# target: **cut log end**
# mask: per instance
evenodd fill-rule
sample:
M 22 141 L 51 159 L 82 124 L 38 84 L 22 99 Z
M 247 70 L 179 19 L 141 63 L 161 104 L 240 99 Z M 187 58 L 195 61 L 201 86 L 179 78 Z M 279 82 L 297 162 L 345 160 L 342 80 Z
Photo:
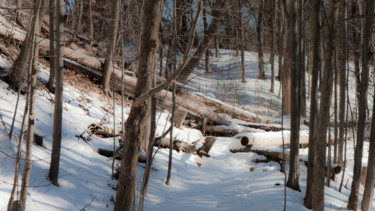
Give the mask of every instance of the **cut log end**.
M 241 139 L 241 145 L 245 146 L 249 145 L 250 141 L 248 137 L 246 136 L 242 136 Z

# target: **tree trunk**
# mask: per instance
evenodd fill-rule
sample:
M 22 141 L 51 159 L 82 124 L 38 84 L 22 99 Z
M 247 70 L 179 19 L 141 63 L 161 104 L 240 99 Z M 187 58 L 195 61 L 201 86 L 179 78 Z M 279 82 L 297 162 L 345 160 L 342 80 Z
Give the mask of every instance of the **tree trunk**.
M 273 93 L 274 91 L 274 69 L 275 63 L 274 65 L 274 60 L 276 49 L 276 44 L 277 46 L 276 39 L 276 31 L 275 29 L 277 28 L 276 23 L 277 19 L 279 18 L 276 11 L 275 6 L 275 0 L 269 0 L 268 3 L 269 4 L 268 6 L 270 9 L 270 26 L 271 34 L 271 50 L 270 57 L 269 61 L 271 66 L 271 83 L 270 92 Z
M 321 0 L 312 0 L 312 9 L 310 22 L 312 35 L 312 68 L 311 72 L 312 76 L 311 85 L 310 115 L 309 121 L 310 123 L 309 130 L 309 141 L 308 158 L 307 181 L 306 188 L 306 192 L 304 200 L 304 206 L 309 209 L 312 209 L 312 197 L 313 175 L 313 167 L 315 159 L 315 143 L 317 136 L 317 131 L 318 127 L 317 123 L 318 107 L 318 94 L 317 90 L 318 78 L 318 74 L 320 67 L 320 24 L 319 20 L 320 14 L 320 8 Z
M 245 49 L 244 32 L 242 18 L 242 0 L 237 0 L 237 5 L 238 15 L 237 20 L 238 18 L 238 27 L 237 29 L 239 41 L 238 40 L 238 45 L 241 55 L 241 65 L 242 79 L 241 83 L 246 83 L 247 81 L 245 64 L 244 47 Z
M 370 143 L 368 159 L 367 172 L 366 176 L 365 189 L 364 189 L 362 201 L 361 208 L 362 211 L 371 211 L 372 209 L 372 205 L 374 189 L 375 181 L 375 114 L 375 106 L 373 106 L 373 112 L 371 130 Z M 374 92 L 374 99 L 375 97 L 375 90 Z
M 109 40 L 108 45 L 106 52 L 106 56 L 104 64 L 103 75 L 102 81 L 101 82 L 102 88 L 104 93 L 108 95 L 110 92 L 110 84 L 109 84 L 113 67 L 113 62 L 114 58 L 113 58 L 116 47 L 116 43 L 118 27 L 119 15 L 121 7 L 121 1 L 119 0 L 112 0 L 111 7 L 111 14 L 112 12 L 111 21 L 111 31 L 110 35 L 108 39 Z
M 337 160 L 339 165 L 343 165 L 344 140 L 345 128 L 344 130 L 345 120 L 345 106 L 346 94 L 345 96 L 346 88 L 346 68 L 347 48 L 346 25 L 348 23 L 341 23 L 339 26 L 339 33 L 337 34 L 338 38 L 338 46 L 337 44 L 338 50 L 338 67 L 340 86 L 339 110 L 339 128 L 338 147 L 338 151 Z M 346 7 L 342 4 L 338 19 L 341 20 L 347 18 L 342 14 L 346 14 Z
M 203 15 L 204 29 L 204 33 L 206 36 L 207 32 L 208 25 L 207 20 L 207 4 L 204 4 L 203 11 Z M 209 73 L 210 71 L 210 64 L 209 53 L 209 49 L 207 49 L 205 55 L 205 67 L 206 73 Z
M 39 27 L 39 15 L 41 3 L 41 0 L 34 0 L 34 4 L 31 33 L 31 48 L 26 50 L 30 51 L 28 54 L 30 55 L 29 68 L 30 91 L 29 96 L 29 109 L 30 107 L 29 113 L 27 134 L 26 141 L 26 150 L 25 161 L 22 180 L 20 193 L 21 211 L 24 211 L 26 208 L 27 188 L 28 189 L 30 174 L 31 176 L 32 160 L 32 145 L 34 136 L 35 116 L 35 104 L 36 96 L 35 92 L 37 80 L 37 70 L 33 68 L 33 54 L 35 49 L 35 45 L 37 45 L 36 40 L 36 35 L 38 31 Z
M 151 104 L 151 99 L 146 99 L 142 104 L 133 104 L 127 121 L 125 125 L 125 137 L 123 137 L 124 143 L 123 149 L 124 147 L 121 163 L 121 168 L 115 204 L 114 211 L 128 211 L 132 210 L 133 201 L 135 198 L 135 182 L 137 161 L 142 137 L 144 132 L 143 128 L 148 118 L 146 118 L 150 112 Z M 139 76 L 137 80 L 135 98 L 145 93 L 151 89 L 152 85 L 152 73 L 154 70 L 156 49 L 158 49 L 159 39 L 158 34 L 164 2 L 163 0 L 144 0 L 142 8 L 142 27 L 139 51 L 139 61 L 138 72 Z
M 91 52 L 93 44 L 94 38 L 94 27 L 93 23 L 92 6 L 92 0 L 89 0 L 89 15 L 88 13 L 89 17 L 89 52 Z
M 297 34 L 298 28 L 296 22 L 296 4 L 300 4 L 302 3 L 298 0 L 298 3 L 294 2 L 289 4 L 289 27 L 288 36 L 290 45 L 289 49 L 289 53 L 288 61 L 290 69 L 290 92 L 291 100 L 290 98 L 291 117 L 290 121 L 291 127 L 291 132 L 290 141 L 291 145 L 290 154 L 290 166 L 287 187 L 300 192 L 299 179 L 300 174 L 299 169 L 299 115 L 300 117 L 298 98 L 299 94 L 298 85 L 298 78 L 297 71 L 301 71 L 299 69 L 300 65 L 298 64 L 297 55 Z
M 334 28 L 335 24 L 334 22 L 335 0 L 331 0 L 329 3 L 329 10 L 327 19 L 329 27 L 327 29 L 326 41 L 326 45 L 328 50 L 325 52 L 324 73 L 323 71 L 322 79 L 320 84 L 321 90 L 320 106 L 318 118 L 318 125 L 317 132 L 318 130 L 317 138 L 315 142 L 316 157 L 314 165 L 313 176 L 312 206 L 312 210 L 324 210 L 324 185 L 325 173 L 324 168 L 326 165 L 326 151 L 327 127 L 329 124 L 329 112 L 331 101 L 332 85 L 333 76 L 332 59 L 334 46 L 333 41 L 335 36 L 335 32 Z
M 47 88 L 51 91 L 53 91 L 53 89 L 55 81 L 56 63 L 55 52 L 55 48 L 56 44 L 55 39 L 55 8 L 55 0 L 49 0 L 49 17 L 50 21 L 49 21 L 50 45 L 50 52 L 49 56 L 50 60 L 50 72 L 49 79 L 47 83 Z
M 359 189 L 359 180 L 361 172 L 362 161 L 363 145 L 365 128 L 366 118 L 366 113 L 368 85 L 369 70 L 368 63 L 372 53 L 371 50 L 372 43 L 371 41 L 372 33 L 372 29 L 374 21 L 373 19 L 374 11 L 374 1 L 370 0 L 367 0 L 367 10 L 365 23 L 362 41 L 362 69 L 360 89 L 359 108 L 359 114 L 357 136 L 357 144 L 355 150 L 355 157 L 353 173 L 353 179 L 351 189 L 351 193 L 349 199 L 348 205 L 348 209 L 357 210 Z
M 284 53 L 284 63 L 282 67 L 281 83 L 282 85 L 282 101 L 283 111 L 282 115 L 290 115 L 291 110 L 290 105 L 290 100 L 291 102 L 290 95 L 290 88 L 291 90 L 290 84 L 291 86 L 290 79 L 290 65 L 291 67 L 290 61 L 288 58 L 290 57 L 288 49 L 292 48 L 291 37 L 290 39 L 291 34 L 287 32 L 286 48 L 285 46 Z M 285 17 L 288 17 L 288 13 L 286 3 L 285 1 L 282 1 L 282 5 Z M 291 24 L 289 22 L 288 27 L 289 28 L 290 28 L 289 24 Z
M 258 79 L 260 79 L 265 80 L 266 78 L 264 69 L 263 52 L 263 0 L 260 2 L 258 15 L 256 28 L 257 34 L 257 38 L 258 62 L 258 66 L 259 70 Z
M 24 70 L 30 59 L 31 53 L 30 48 L 31 50 L 33 44 L 32 41 L 33 37 L 32 33 L 34 30 L 33 27 L 33 23 L 30 22 L 29 30 L 25 38 L 25 42 L 23 44 L 20 52 L 18 56 L 8 74 L 6 78 L 11 88 L 17 90 L 21 88 L 21 84 L 23 79 L 24 74 Z M 39 31 L 40 30 L 36 29 L 35 31 Z M 38 23 L 38 27 L 40 27 Z M 33 2 L 36 3 L 36 1 Z M 34 18 L 37 19 L 37 17 Z
M 56 79 L 55 102 L 54 112 L 53 129 L 53 135 L 52 150 L 50 167 L 48 177 L 54 186 L 58 186 L 59 166 L 60 159 L 61 141 L 62 118 L 63 104 L 63 66 L 64 44 L 63 40 L 64 24 L 64 0 L 60 0 L 56 2 L 58 6 L 56 9 L 56 37 L 57 41 L 56 46 Z

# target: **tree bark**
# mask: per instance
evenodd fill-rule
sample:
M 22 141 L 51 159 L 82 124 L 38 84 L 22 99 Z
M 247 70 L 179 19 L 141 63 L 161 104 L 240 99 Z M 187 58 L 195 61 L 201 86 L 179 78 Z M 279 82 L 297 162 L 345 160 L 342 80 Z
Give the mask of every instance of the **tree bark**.
M 325 53 L 325 57 L 324 70 L 320 84 L 321 88 L 320 108 L 318 118 L 318 126 L 317 131 L 319 131 L 315 143 L 316 157 L 314 165 L 313 176 L 312 207 L 313 210 L 324 210 L 324 185 L 325 173 L 324 169 L 326 161 L 326 151 L 327 127 L 329 123 L 329 110 L 331 102 L 332 85 L 333 77 L 332 59 L 334 46 L 333 42 L 335 35 L 335 31 L 334 27 L 335 25 L 334 18 L 335 4 L 335 0 L 331 0 L 329 3 L 329 10 L 327 20 L 328 21 L 327 25 L 326 46 L 328 50 Z
M 345 96 L 346 88 L 346 68 L 347 48 L 346 44 L 347 39 L 346 34 L 347 29 L 346 28 L 347 23 L 342 23 L 339 25 L 338 41 L 338 66 L 340 86 L 339 112 L 339 128 L 338 147 L 338 151 L 337 160 L 339 165 L 343 165 L 344 144 L 345 124 L 345 106 L 346 94 Z M 338 19 L 342 20 L 346 17 L 342 14 L 346 14 L 346 7 L 341 3 L 341 8 Z
M 375 114 L 375 106 L 373 106 L 373 112 L 371 129 L 370 142 L 367 170 L 366 179 L 362 201 L 361 206 L 361 210 L 364 211 L 371 211 L 372 209 L 372 205 L 374 189 L 375 181 Z M 374 99 L 375 97 L 375 90 L 374 92 Z
M 203 8 L 203 15 L 204 31 L 205 36 L 207 33 L 208 24 L 207 21 L 207 9 L 208 3 L 207 5 L 205 0 Z M 205 67 L 206 73 L 209 73 L 210 71 L 210 60 L 209 58 L 210 54 L 209 56 L 210 53 L 208 48 L 205 53 Z
M 287 32 L 286 46 L 284 50 L 284 62 L 282 68 L 281 82 L 282 90 L 282 101 L 283 111 L 282 115 L 287 115 L 289 116 L 291 111 L 290 104 L 291 99 L 290 92 L 291 87 L 289 86 L 291 85 L 290 80 L 290 61 L 288 58 L 290 57 L 288 49 L 292 48 L 292 42 L 291 44 L 292 39 L 290 38 L 291 34 Z M 285 17 L 289 17 L 287 7 L 286 5 L 286 1 L 282 1 L 283 12 L 284 12 Z M 290 28 L 290 22 L 288 18 L 286 18 L 288 21 L 288 28 Z
M 148 118 L 151 106 L 151 99 L 146 99 L 140 104 L 133 104 L 127 121 L 125 125 L 125 137 L 123 137 L 124 143 L 123 149 L 124 147 L 121 163 L 121 168 L 117 192 L 114 210 L 117 211 L 128 211 L 132 210 L 133 201 L 135 198 L 135 182 L 137 161 L 142 137 L 144 132 L 143 128 Z M 144 0 L 142 8 L 142 27 L 139 51 L 139 60 L 138 73 L 139 75 L 136 86 L 135 98 L 145 93 L 151 89 L 152 85 L 152 73 L 154 70 L 156 49 L 158 49 L 159 39 L 158 35 L 164 1 L 162 0 Z
M 246 73 L 245 62 L 244 50 L 245 46 L 244 33 L 242 15 L 242 0 L 237 0 L 238 18 L 238 26 L 237 30 L 239 39 L 239 45 L 241 57 L 241 65 L 242 79 L 241 83 L 246 83 L 247 81 Z
M 370 142 L 367 171 L 366 178 L 365 187 L 362 200 L 361 209 L 361 210 L 368 211 L 372 210 L 372 202 L 374 189 L 375 179 L 375 166 L 375 117 L 374 119 L 375 105 L 373 108 L 373 113 Z
M 50 52 L 49 56 L 50 60 L 50 72 L 49 79 L 47 83 L 47 88 L 51 91 L 53 91 L 53 89 L 55 81 L 56 63 L 55 52 L 55 48 L 56 44 L 55 39 L 55 0 L 49 0 L 49 17 L 50 21 L 49 22 L 50 48 Z
M 371 47 L 372 43 L 371 40 L 373 23 L 374 23 L 373 17 L 374 13 L 374 1 L 370 0 L 366 0 L 367 6 L 366 17 L 362 41 L 362 68 L 360 89 L 359 108 L 359 112 L 357 136 L 357 144 L 355 150 L 355 157 L 353 173 L 353 179 L 351 187 L 351 191 L 348 204 L 348 209 L 357 210 L 359 189 L 359 180 L 361 172 L 362 161 L 363 147 L 366 118 L 367 97 L 368 91 L 368 83 L 369 71 L 368 62 L 372 55 Z
M 273 93 L 274 91 L 274 75 L 275 69 L 274 71 L 275 62 L 274 64 L 276 48 L 277 44 L 276 34 L 276 27 L 277 29 L 276 22 L 278 18 L 279 18 L 275 8 L 275 0 L 268 0 L 268 2 L 267 4 L 270 9 L 270 23 L 271 43 L 270 51 L 271 49 L 270 57 L 269 61 L 271 66 L 271 83 L 270 92 Z
M 55 54 L 56 62 L 56 79 L 55 102 L 54 112 L 53 129 L 53 135 L 52 150 L 50 167 L 48 177 L 54 186 L 58 186 L 59 164 L 60 160 L 61 142 L 62 117 L 63 107 L 63 66 L 64 44 L 63 40 L 64 24 L 64 0 L 60 0 L 55 3 L 57 3 L 56 12 L 56 35 L 57 40 L 56 47 L 56 56 Z
M 298 86 L 298 75 L 297 71 L 300 71 L 298 67 L 300 66 L 297 59 L 297 37 L 296 10 L 296 6 L 297 2 L 291 2 L 289 5 L 289 29 L 288 34 L 289 42 L 291 45 L 288 50 L 289 50 L 289 54 L 288 61 L 290 69 L 290 95 L 291 121 L 290 119 L 291 129 L 290 142 L 291 146 L 290 150 L 290 164 L 289 175 L 287 183 L 287 187 L 300 192 L 299 179 L 300 174 L 299 171 L 299 119 L 300 115 L 299 108 L 300 104 L 298 102 L 299 91 Z M 297 1 L 301 4 L 299 0 Z
M 105 62 L 104 61 L 103 77 L 101 82 L 102 88 L 104 93 L 108 95 L 110 92 L 110 84 L 109 84 L 113 67 L 114 54 L 116 47 L 116 43 L 118 28 L 118 24 L 121 5 L 121 1 L 119 0 L 112 0 L 111 7 L 111 31 L 107 48 Z
M 29 111 L 28 126 L 26 140 L 26 150 L 25 161 L 21 186 L 20 197 L 21 207 L 21 211 L 24 211 L 26 208 L 27 188 L 28 189 L 30 174 L 31 176 L 32 160 L 32 145 L 34 138 L 35 114 L 35 108 L 36 108 L 35 104 L 36 96 L 35 92 L 37 79 L 37 69 L 33 68 L 33 64 L 35 45 L 37 45 L 36 40 L 36 35 L 38 31 L 39 27 L 39 15 L 41 3 L 42 0 L 34 0 L 34 4 L 31 33 L 31 48 L 26 50 L 30 51 L 29 52 L 30 57 L 29 66 L 29 78 L 30 82 L 29 105 L 30 110 Z
M 257 40 L 258 62 L 259 73 L 258 74 L 258 79 L 266 80 L 264 69 L 263 52 L 263 0 L 259 2 L 259 8 L 257 22 L 256 28 L 257 34 Z

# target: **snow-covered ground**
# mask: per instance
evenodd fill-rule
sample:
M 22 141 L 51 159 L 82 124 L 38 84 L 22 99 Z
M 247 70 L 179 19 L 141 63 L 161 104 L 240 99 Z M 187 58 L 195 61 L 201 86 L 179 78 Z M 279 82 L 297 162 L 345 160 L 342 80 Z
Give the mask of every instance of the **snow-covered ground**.
M 113 187 L 117 186 L 117 181 L 111 179 L 111 168 L 112 160 L 97 154 L 98 148 L 113 149 L 113 138 L 100 138 L 93 135 L 90 141 L 86 142 L 77 137 L 85 132 L 90 124 L 102 122 L 110 128 L 113 124 L 113 109 L 115 110 L 116 128 L 121 128 L 121 109 L 118 104 L 114 109 L 111 100 L 83 85 L 73 87 L 75 75 L 71 72 L 64 86 L 64 98 L 62 150 L 60 168 L 59 187 L 52 186 L 47 179 L 51 153 L 52 137 L 53 105 L 50 100 L 50 95 L 43 89 L 37 90 L 36 133 L 44 137 L 45 148 L 33 145 L 33 165 L 27 199 L 27 210 L 67 210 L 113 210 L 113 199 L 116 193 Z M 228 149 L 241 147 L 238 139 L 234 137 L 219 137 L 210 152 L 211 158 L 200 158 L 194 155 L 174 151 L 171 182 L 169 186 L 164 185 L 167 173 L 168 149 L 159 149 L 156 154 L 145 203 L 144 210 L 282 210 L 284 202 L 284 174 L 280 172 L 280 167 L 276 162 L 264 163 L 255 163 L 251 160 L 262 157 L 253 153 L 231 153 Z M 257 54 L 246 52 L 247 83 L 240 83 L 239 58 L 235 57 L 232 50 L 220 50 L 221 58 L 211 58 L 211 73 L 205 74 L 203 64 L 193 74 L 187 88 L 255 112 L 259 118 L 266 119 L 279 126 L 281 105 L 278 96 L 279 82 L 275 79 L 275 92 L 270 94 L 270 66 L 266 65 L 267 80 L 257 80 Z M 0 210 L 5 210 L 12 186 L 16 151 L 25 101 L 25 96 L 21 96 L 21 101 L 18 109 L 15 127 L 15 136 L 11 140 L 7 137 L 10 127 L 17 96 L 15 92 L 7 88 L 7 84 L 0 80 L 0 169 Z M 348 167 L 345 172 L 344 187 L 341 194 L 338 190 L 342 174 L 337 175 L 337 182 L 331 182 L 331 188 L 325 187 L 325 210 L 345 210 L 351 183 L 353 163 L 353 142 L 348 140 Z M 301 163 L 301 177 L 300 184 L 302 193 L 286 189 L 287 210 L 306 210 L 303 205 L 306 182 L 306 167 Z M 186 141 L 190 143 L 204 138 L 199 130 L 183 127 L 173 130 L 178 139 Z M 157 136 L 169 127 L 168 111 L 158 112 Z M 139 164 L 137 170 L 137 191 L 140 187 L 145 164 Z M 48 67 L 41 66 L 40 81 L 48 80 Z M 12 65 L 4 56 L 0 54 L 0 67 L 8 68 Z M 368 143 L 365 143 L 363 165 L 367 165 Z M 264 138 L 266 133 L 254 130 L 251 136 Z M 302 159 L 307 159 L 307 149 L 300 149 Z M 354 94 L 354 80 L 350 80 L 350 91 Z M 281 133 L 269 133 L 270 137 L 280 137 Z M 285 128 L 289 127 L 289 120 L 285 117 Z M 124 113 L 126 119 L 130 108 L 125 108 Z M 352 107 L 356 98 L 351 94 Z M 369 102 L 369 108 L 372 108 L 372 98 Z M 278 147 L 271 147 L 275 150 L 282 150 Z M 304 133 L 308 127 L 302 127 Z M 375 211 L 375 202 L 372 207 Z M 362 195 L 363 188 L 359 190 Z M 372 85 L 369 94 L 373 90 Z

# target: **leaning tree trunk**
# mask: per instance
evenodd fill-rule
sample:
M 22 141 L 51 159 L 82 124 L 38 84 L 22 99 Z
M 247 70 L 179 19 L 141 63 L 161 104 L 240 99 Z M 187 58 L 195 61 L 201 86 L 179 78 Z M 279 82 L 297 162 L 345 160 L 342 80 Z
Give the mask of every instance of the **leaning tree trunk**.
M 121 168 L 114 210 L 119 211 L 128 211 L 132 210 L 132 205 L 135 198 L 135 180 L 137 163 L 141 140 L 145 131 L 143 127 L 148 119 L 147 116 L 149 116 L 151 105 L 151 101 L 148 97 L 144 102 L 144 103 L 132 105 L 131 111 L 125 126 L 124 148 L 121 163 Z M 139 51 L 139 61 L 138 72 L 139 76 L 137 80 L 135 98 L 145 93 L 151 89 L 152 85 L 152 74 L 154 70 L 156 49 L 158 49 L 159 39 L 159 35 L 158 35 L 164 1 L 162 0 L 144 0 L 142 8 L 142 27 Z
M 355 157 L 353 173 L 353 179 L 351 189 L 351 193 L 349 199 L 348 205 L 348 209 L 357 210 L 359 189 L 362 161 L 363 145 L 366 120 L 367 93 L 368 91 L 368 81 L 369 73 L 368 62 L 371 57 L 369 56 L 372 54 L 371 49 L 372 44 L 371 39 L 374 20 L 373 16 L 374 12 L 374 0 L 367 0 L 367 11 L 363 35 L 362 42 L 362 69 L 359 100 L 359 113 L 357 136 L 357 143 L 355 151 Z
M 107 46 L 106 56 L 104 64 L 103 75 L 102 82 L 101 80 L 103 92 L 108 95 L 110 92 L 110 86 L 109 81 L 110 83 L 111 74 L 113 66 L 113 58 L 116 47 L 116 43 L 118 27 L 119 16 L 121 7 L 121 1 L 119 0 L 112 0 L 111 9 L 112 14 L 111 19 L 111 31 L 109 39 L 108 48 Z
M 23 44 L 20 52 L 6 78 L 11 88 L 17 90 L 22 87 L 21 86 L 24 74 L 24 70 L 30 59 L 31 53 L 30 49 L 32 48 L 33 43 L 33 34 L 34 28 L 33 30 L 34 25 L 30 21 L 30 29 L 27 34 L 25 40 Z M 36 23 L 36 25 L 39 29 L 35 29 L 35 32 L 40 31 L 40 25 Z M 35 17 L 36 20 L 39 17 Z M 39 10 L 38 13 L 39 15 Z
M 315 157 L 315 142 L 317 135 L 317 131 L 318 99 L 318 94 L 317 90 L 318 78 L 318 74 L 320 66 L 320 25 L 319 27 L 320 6 L 321 0 L 313 0 L 312 5 L 312 13 L 311 22 L 312 30 L 313 52 L 313 65 L 312 72 L 311 91 L 310 112 L 310 116 L 309 123 L 310 121 L 309 132 L 309 143 L 308 160 L 307 177 L 306 194 L 304 200 L 304 204 L 306 208 L 311 209 L 312 207 L 312 197 L 313 175 L 313 168 Z
M 55 103 L 54 110 L 53 131 L 53 135 L 52 150 L 50 167 L 48 177 L 54 186 L 58 186 L 59 164 L 60 160 L 61 142 L 62 115 L 63 107 L 63 62 L 64 44 L 63 40 L 64 24 L 64 0 L 60 0 L 56 2 L 59 6 L 56 9 L 56 35 L 57 40 L 56 45 L 56 78 Z
M 211 41 L 217 32 L 217 29 L 222 17 L 223 0 L 217 0 L 213 6 L 212 7 L 212 19 L 211 23 L 208 28 L 207 35 L 206 33 L 202 41 L 197 48 L 197 49 L 191 59 L 186 63 L 181 72 L 181 73 L 177 79 L 177 81 L 181 83 L 185 83 L 190 75 L 198 64 L 203 54 L 204 53 L 205 53 L 208 48 Z
M 324 70 L 320 86 L 321 88 L 321 93 L 320 106 L 318 118 L 318 134 L 315 145 L 316 155 L 313 172 L 313 180 L 312 203 L 312 210 L 324 210 L 324 181 L 325 177 L 326 155 L 326 149 L 327 127 L 329 123 L 329 111 L 331 102 L 331 98 L 333 74 L 332 59 L 334 46 L 333 45 L 333 41 L 335 36 L 334 22 L 335 0 L 331 0 L 329 3 L 329 12 L 327 20 L 329 27 L 327 28 L 326 45 L 326 49 L 330 49 L 325 52 L 325 59 Z
M 297 58 L 297 35 L 296 12 L 296 6 L 297 2 L 289 3 L 289 29 L 288 34 L 289 42 L 291 45 L 289 49 L 288 48 L 289 54 L 288 61 L 290 69 L 290 94 L 291 98 L 290 102 L 291 112 L 291 130 L 290 141 L 291 145 L 290 156 L 290 166 L 289 175 L 287 183 L 287 187 L 297 191 L 301 191 L 299 184 L 299 135 L 299 107 L 298 98 L 299 94 L 298 85 L 298 78 L 297 71 L 299 71 L 299 66 Z

